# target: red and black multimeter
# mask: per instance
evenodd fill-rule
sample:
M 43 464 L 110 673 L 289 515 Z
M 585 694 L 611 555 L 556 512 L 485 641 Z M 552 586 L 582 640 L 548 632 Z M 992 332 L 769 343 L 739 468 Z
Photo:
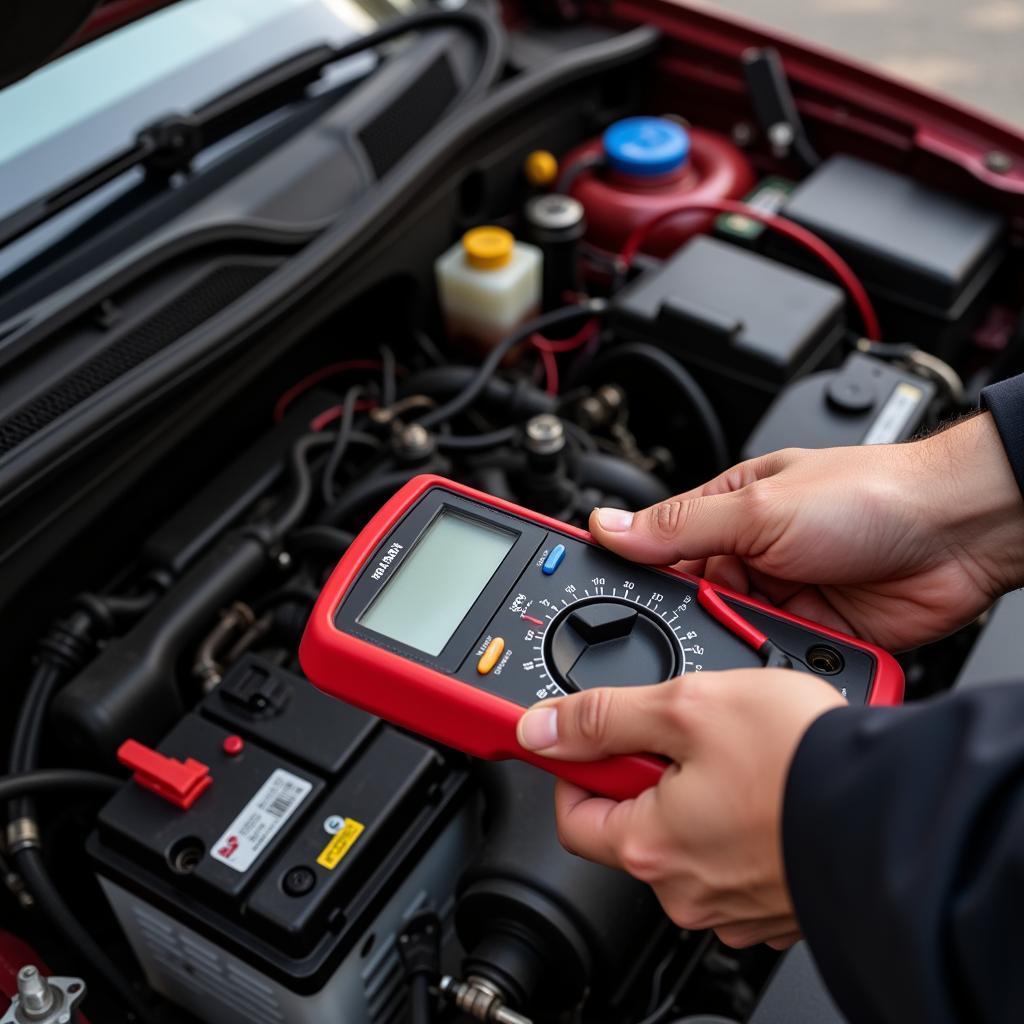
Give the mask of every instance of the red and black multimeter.
M 523 750 L 516 741 L 516 725 L 525 708 L 542 699 L 598 686 L 651 684 L 694 672 L 776 664 L 823 675 L 853 703 L 894 704 L 902 699 L 904 674 L 887 652 L 682 573 L 630 563 L 595 544 L 588 533 L 440 477 L 422 475 L 409 482 L 380 509 L 341 559 L 318 599 L 301 643 L 300 658 L 305 673 L 320 689 L 409 730 L 483 759 L 519 758 L 616 800 L 633 796 L 658 781 L 666 763 L 648 755 L 614 757 L 594 763 L 555 762 Z

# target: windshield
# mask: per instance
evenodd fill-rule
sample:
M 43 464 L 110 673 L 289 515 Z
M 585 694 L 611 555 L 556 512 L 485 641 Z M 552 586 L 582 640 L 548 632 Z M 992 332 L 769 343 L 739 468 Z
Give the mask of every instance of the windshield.
M 407 0 L 182 0 L 65 55 L 0 93 L 0 218 L 130 145 L 139 129 L 167 114 L 189 111 L 263 69 L 295 53 L 322 43 L 337 44 L 367 31 L 412 4 Z

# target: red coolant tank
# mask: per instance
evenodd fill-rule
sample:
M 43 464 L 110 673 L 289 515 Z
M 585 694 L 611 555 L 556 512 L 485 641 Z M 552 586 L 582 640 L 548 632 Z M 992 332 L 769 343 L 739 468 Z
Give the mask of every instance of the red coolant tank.
M 744 154 L 727 137 L 660 117 L 633 117 L 613 123 L 600 138 L 593 139 L 567 154 L 563 162 L 563 173 L 571 174 L 580 161 L 599 164 L 580 171 L 569 190 L 584 206 L 588 223 L 587 240 L 599 248 L 617 253 L 635 227 L 683 202 L 742 198 L 755 186 L 754 172 Z M 655 256 L 667 256 L 692 235 L 710 229 L 715 214 L 694 214 L 675 217 L 652 232 L 642 249 Z

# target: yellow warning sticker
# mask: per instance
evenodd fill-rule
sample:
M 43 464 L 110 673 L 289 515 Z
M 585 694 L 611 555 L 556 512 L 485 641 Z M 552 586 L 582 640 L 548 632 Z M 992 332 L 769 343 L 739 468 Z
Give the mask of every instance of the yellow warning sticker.
M 317 864 L 329 870 L 333 870 L 346 855 L 364 830 L 365 826 L 361 823 L 351 818 L 347 818 L 339 831 L 333 835 L 327 845 L 317 858 Z

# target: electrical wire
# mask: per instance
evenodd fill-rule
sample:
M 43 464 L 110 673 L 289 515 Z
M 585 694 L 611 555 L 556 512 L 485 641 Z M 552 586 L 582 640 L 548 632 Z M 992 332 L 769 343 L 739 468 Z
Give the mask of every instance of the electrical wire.
M 123 785 L 123 780 L 114 776 L 83 770 L 56 769 L 52 770 L 37 770 L 0 776 L 0 801 L 10 801 L 52 792 L 86 791 L 110 796 Z
M 539 352 L 545 375 L 545 392 L 552 396 L 557 396 L 559 392 L 559 376 L 557 360 L 553 352 L 546 348 L 540 348 Z
M 662 1001 L 655 1009 L 636 1024 L 661 1024 L 667 1014 L 671 1012 L 676 1000 L 694 973 L 706 954 L 714 938 L 714 933 L 708 930 L 700 941 L 697 948 L 685 967 L 681 972 Z
M 504 359 L 514 348 L 535 333 L 541 333 L 554 326 L 580 317 L 602 315 L 608 304 L 602 299 L 590 299 L 584 302 L 544 313 L 523 325 L 496 345 L 489 353 L 474 375 L 458 393 L 442 405 L 426 412 L 418 421 L 422 426 L 431 428 L 446 422 L 467 409 L 481 393 Z
M 342 403 L 341 422 L 325 466 L 321 480 L 321 488 L 324 504 L 328 506 L 336 499 L 335 480 L 343 457 L 349 445 L 354 424 L 355 406 L 364 389 L 360 384 L 349 388 Z
M 487 433 L 466 435 L 454 435 L 442 434 L 437 437 L 436 442 L 438 448 L 442 450 L 473 451 L 497 447 L 514 442 L 520 436 L 520 428 L 516 426 L 508 426 Z
M 626 359 L 645 361 L 653 366 L 684 395 L 700 423 L 708 444 L 710 455 L 716 471 L 722 471 L 731 464 L 729 448 L 724 429 L 719 418 L 705 392 L 686 368 L 662 350 L 645 342 L 630 342 L 610 348 L 594 362 L 591 372 L 595 374 L 608 365 Z
M 744 203 L 730 200 L 703 201 L 684 202 L 651 218 L 640 225 L 629 235 L 619 254 L 619 275 L 623 277 L 652 231 L 663 224 L 682 214 L 697 212 L 734 214 L 759 222 L 812 254 L 818 261 L 826 266 L 845 288 L 854 304 L 862 321 L 865 336 L 874 341 L 881 341 L 881 329 L 875 309 L 864 287 L 852 269 L 840 255 L 822 239 L 802 226 L 781 216 L 763 211 Z
M 292 529 L 300 520 L 308 507 L 313 491 L 311 470 L 307 463 L 307 457 L 311 452 L 334 445 L 336 439 L 330 434 L 313 433 L 301 436 L 294 444 L 289 454 L 288 470 L 291 479 L 292 493 L 287 503 L 270 521 L 270 526 L 275 538 L 280 539 Z
M 288 408 L 296 399 L 323 381 L 337 375 L 357 371 L 380 371 L 383 365 L 380 359 L 353 359 L 326 365 L 309 374 L 287 389 L 278 399 L 274 406 L 273 415 L 275 422 L 281 422 Z

